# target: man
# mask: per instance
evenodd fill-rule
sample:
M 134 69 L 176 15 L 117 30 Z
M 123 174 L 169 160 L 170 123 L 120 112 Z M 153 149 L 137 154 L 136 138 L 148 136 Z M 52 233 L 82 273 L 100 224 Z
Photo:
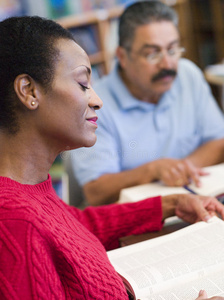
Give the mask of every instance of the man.
M 145 1 L 135 3 L 128 7 L 121 16 L 119 28 L 119 44 L 117 52 L 118 63 L 110 74 L 98 81 L 94 88 L 105 104 L 99 114 L 99 127 L 97 131 L 97 144 L 91 149 L 80 149 L 72 154 L 74 170 L 79 181 L 83 188 L 88 204 L 97 205 L 115 202 L 118 198 L 120 189 L 157 180 L 162 180 L 167 186 L 181 186 L 193 181 L 197 186 L 201 185 L 199 177 L 203 174 L 201 167 L 215 164 L 223 161 L 224 153 L 224 119 L 223 114 L 219 109 L 201 72 L 192 62 L 180 58 L 184 50 L 181 46 L 179 33 L 177 27 L 177 17 L 173 9 L 158 1 Z

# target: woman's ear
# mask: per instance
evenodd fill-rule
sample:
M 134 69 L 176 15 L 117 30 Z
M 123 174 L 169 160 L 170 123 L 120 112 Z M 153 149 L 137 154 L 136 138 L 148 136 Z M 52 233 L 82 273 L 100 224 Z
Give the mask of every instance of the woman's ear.
M 39 105 L 38 92 L 38 88 L 36 83 L 33 79 L 33 78 L 26 74 L 19 74 L 14 81 L 14 88 L 17 95 L 17 96 L 23 105 L 24 104 L 28 109 L 32 110 L 35 110 Z

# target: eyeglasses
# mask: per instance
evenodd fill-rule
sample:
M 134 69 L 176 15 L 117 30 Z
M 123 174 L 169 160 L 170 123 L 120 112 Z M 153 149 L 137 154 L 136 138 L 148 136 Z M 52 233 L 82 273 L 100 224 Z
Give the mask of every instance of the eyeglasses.
M 165 54 L 164 55 L 164 50 L 159 50 L 147 55 L 145 55 L 141 53 L 137 53 L 130 51 L 128 52 L 131 52 L 135 54 L 139 55 L 145 58 L 148 62 L 149 63 L 153 65 L 156 64 L 160 63 L 163 58 Z M 167 55 L 172 58 L 175 59 L 179 59 L 184 52 L 185 52 L 185 48 L 181 47 L 172 47 L 174 48 L 167 49 L 165 50 Z

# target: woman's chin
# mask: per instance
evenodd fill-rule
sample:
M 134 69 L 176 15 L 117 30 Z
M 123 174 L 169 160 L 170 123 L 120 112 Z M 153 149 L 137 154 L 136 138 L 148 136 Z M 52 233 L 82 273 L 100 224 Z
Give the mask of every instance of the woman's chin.
M 83 144 L 84 145 L 79 146 L 82 147 L 91 147 L 95 145 L 93 144 L 95 144 L 97 139 L 96 136 L 94 138 L 86 140 Z
M 65 150 L 72 150 L 84 147 L 91 147 L 95 144 L 97 139 L 95 134 L 94 136 L 91 136 L 93 137 L 87 139 L 87 137 L 84 141 L 83 139 L 78 141 L 76 140 L 75 144 L 74 142 L 69 144 L 69 146 L 67 145 Z

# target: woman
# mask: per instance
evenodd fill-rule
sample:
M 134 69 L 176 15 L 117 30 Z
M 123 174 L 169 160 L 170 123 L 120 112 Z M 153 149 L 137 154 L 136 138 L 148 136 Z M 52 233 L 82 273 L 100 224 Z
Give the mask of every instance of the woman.
M 192 223 L 200 219 L 207 220 L 212 213 L 219 212 L 224 218 L 224 210 L 221 204 L 213 198 L 174 195 L 165 197 L 157 197 L 132 204 L 116 205 L 94 208 L 90 207 L 83 211 L 68 206 L 55 195 L 48 172 L 56 156 L 65 149 L 92 146 L 96 140 L 97 117 L 95 111 L 101 107 L 102 103 L 90 86 L 91 67 L 87 55 L 75 42 L 71 34 L 55 23 L 38 17 L 18 17 L 0 22 L 0 149 L 1 156 L 0 177 L 0 293 L 2 299 L 128 299 L 123 283 L 109 262 L 105 251 L 119 246 L 118 237 L 133 234 L 138 234 L 148 231 L 159 230 L 162 226 L 162 220 L 175 214 Z M 206 298 L 205 292 L 201 291 L 198 299 Z

